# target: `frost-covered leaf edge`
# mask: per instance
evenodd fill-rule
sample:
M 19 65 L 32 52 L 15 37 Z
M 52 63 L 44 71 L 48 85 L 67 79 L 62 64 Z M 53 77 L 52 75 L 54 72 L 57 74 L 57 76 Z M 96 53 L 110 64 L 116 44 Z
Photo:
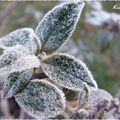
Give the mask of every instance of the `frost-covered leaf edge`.
M 73 29 L 69 34 L 69 35 L 65 41 L 63 42 L 61 46 L 58 46 L 60 47 L 56 50 L 54 52 L 62 48 L 63 45 L 64 47 L 64 45 L 69 39 L 72 35 L 75 29 L 78 22 L 83 9 L 85 5 L 84 1 L 69 1 L 71 2 L 66 1 L 66 2 L 56 6 L 47 13 L 39 23 L 36 28 L 35 30 L 35 34 L 38 29 L 40 25 L 44 20 L 45 18 L 46 20 L 47 15 L 52 14 L 50 13 L 54 12 L 55 9 L 64 5 L 72 3 L 76 4 L 80 2 L 82 4 L 80 9 L 81 9 L 79 12 L 78 16 L 74 25 Z M 41 46 L 41 50 L 44 48 L 42 47 L 46 44 L 42 45 Z M 41 42 L 42 42 L 42 41 L 41 40 Z M 45 43 L 46 43 L 46 42 L 45 41 Z M 52 53 L 53 53 L 53 52 L 52 51 Z M 51 54 L 51 53 L 50 52 L 50 54 Z
M 0 74 L 1 72 L 0 76 L 2 76 L 2 75 L 11 73 L 16 72 L 20 72 L 24 70 L 36 67 L 39 67 L 40 65 L 40 61 L 37 56 L 33 55 L 30 54 L 29 50 L 21 45 L 16 45 L 16 46 L 8 48 L 9 49 L 6 49 L 0 57 L 1 60 L 3 59 L 3 63 L 2 60 L 1 63 Z M 10 61 L 8 59 L 7 63 L 9 61 L 9 63 L 5 65 L 5 63 L 7 59 L 4 57 L 8 57 L 8 56 L 10 57 Z M 28 62 L 29 60 L 29 63 L 31 60 L 32 64 L 31 65 L 31 62 L 29 67 Z M 12 55 L 13 58 L 11 60 L 11 58 L 10 54 L 11 55 L 12 53 L 13 57 Z M 25 67 L 24 65 L 25 68 L 22 67 L 24 66 L 21 66 L 25 63 Z M 15 50 L 19 50 L 18 52 Z M 21 62 L 21 60 L 22 60 L 24 61 Z M 16 54 L 16 58 L 15 56 Z M 19 68 L 20 66 L 21 68 Z M 22 65 L 21 64 L 22 62 Z
M 32 28 L 28 28 L 27 27 L 23 28 L 17 29 L 11 32 L 0 38 L 0 44 L 1 42 L 0 47 L 0 48 L 4 50 L 11 47 L 15 47 L 13 46 L 11 46 L 9 47 L 5 45 L 1 45 L 5 43 L 3 42 L 2 44 L 2 42 L 6 37 L 6 40 L 8 36 L 13 36 L 11 35 L 21 31 L 27 31 L 28 33 L 28 31 L 32 34 L 29 35 L 30 39 L 30 42 L 28 46 L 31 48 L 27 48 L 32 52 L 30 53 L 34 53 L 35 54 L 37 50 L 41 49 L 41 42 L 38 37 L 35 33 L 33 29 Z M 16 43 L 16 45 L 21 45 L 25 47 L 25 46 L 19 43 L 20 44 Z M 8 40 L 9 42 L 9 39 Z
M 47 57 L 41 61 L 41 67 L 45 74 L 48 76 L 49 79 L 55 82 L 57 82 L 51 78 L 49 75 L 47 75 L 47 74 L 42 66 L 42 63 L 44 63 L 45 61 L 46 60 L 48 59 L 55 56 L 55 55 L 58 55 L 59 56 L 59 55 L 63 55 L 64 56 L 65 55 L 67 57 L 72 59 L 78 62 L 78 63 L 80 63 L 80 65 L 82 65 L 82 67 L 84 67 L 91 79 L 92 80 L 93 84 L 94 85 L 95 89 L 98 89 L 98 86 L 92 75 L 93 76 L 88 68 L 84 62 L 76 58 L 75 57 L 65 53 L 55 53 L 48 56 Z M 73 87 L 70 88 L 70 87 L 67 87 L 67 86 L 61 86 L 61 87 L 64 87 L 71 90 L 78 91 L 81 90 L 81 88 L 80 89 L 76 89 Z M 88 82 L 83 81 L 83 87 L 84 87 L 84 84 Z M 88 84 L 89 87 L 93 87 L 93 86 L 89 85 L 89 83 Z M 58 82 L 57 84 L 59 84 Z M 83 88 L 82 89 L 83 89 Z
M 26 70 L 18 73 L 18 71 L 17 74 L 20 74 L 18 76 L 16 75 L 17 77 L 17 78 L 14 82 L 13 80 L 13 84 L 10 88 L 10 86 L 5 86 L 9 84 L 9 82 L 12 82 L 7 80 L 9 79 L 12 80 L 9 78 L 8 77 L 10 77 L 10 74 L 6 76 L 8 76 L 6 82 L 5 80 L 4 86 L 4 90 L 3 88 L 4 92 L 3 97 L 5 98 L 9 98 L 13 96 L 22 90 L 23 90 L 23 85 L 22 88 L 18 88 L 17 90 L 18 85 L 20 87 L 21 86 L 21 82 L 23 82 L 21 77 L 25 77 L 23 76 L 28 77 L 24 79 L 26 79 L 24 82 L 25 86 L 24 87 L 29 83 L 30 79 L 32 76 L 33 71 L 31 68 L 30 70 Z M 11 73 L 12 75 L 15 74 L 16 74 L 16 73 L 15 71 L 15 73 Z M 18 84 L 19 82 L 20 80 L 20 84 Z M 26 76 L 24 75 L 29 74 Z M 8 89 L 6 88 L 9 87 Z M 16 91 L 13 91 L 14 90 Z
M 39 80 L 40 79 L 33 79 L 29 82 L 41 82 L 51 86 L 54 87 L 57 92 L 61 97 L 61 101 L 63 105 L 62 108 L 63 106 L 63 110 L 60 111 L 51 116 L 47 116 L 44 118 L 53 118 L 57 116 L 58 115 L 62 114 L 64 111 L 66 107 L 66 99 L 64 94 L 63 91 L 58 88 L 56 88 L 58 87 L 53 84 L 43 79 Z M 16 95 L 14 96 L 16 101 L 22 109 L 26 112 L 31 116 L 35 118 L 43 118 L 39 116 L 39 117 L 30 112 L 25 109 L 24 105 L 21 104 L 17 102 L 16 97 Z

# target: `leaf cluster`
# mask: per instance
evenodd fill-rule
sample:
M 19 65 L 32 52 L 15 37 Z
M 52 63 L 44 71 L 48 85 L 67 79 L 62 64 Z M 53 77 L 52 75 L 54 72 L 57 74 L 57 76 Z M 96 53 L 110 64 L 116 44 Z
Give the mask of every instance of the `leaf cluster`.
M 0 39 L 0 48 L 2 52 L 0 56 L 0 76 L 6 76 L 4 80 L 4 98 L 8 98 L 14 96 L 17 102 L 27 113 L 36 118 L 54 118 L 58 115 L 63 114 L 67 109 L 67 101 L 65 97 L 65 93 L 64 89 L 71 90 L 71 91 L 79 93 L 77 109 L 81 108 L 89 104 L 94 105 L 95 100 L 92 100 L 90 96 L 95 96 L 95 99 L 98 100 L 96 92 L 98 91 L 98 86 L 86 64 L 72 56 L 66 54 L 58 53 L 57 50 L 61 48 L 71 36 L 74 30 L 79 19 L 84 6 L 84 2 L 76 1 L 78 2 L 67 2 L 57 6 L 47 13 L 43 19 L 39 23 L 34 32 L 33 28 L 23 28 L 16 30 L 1 38 Z M 35 76 L 37 74 L 44 75 L 40 78 Z M 101 91 L 100 91 L 99 95 L 99 98 L 101 95 Z M 90 92 L 93 88 L 95 91 Z

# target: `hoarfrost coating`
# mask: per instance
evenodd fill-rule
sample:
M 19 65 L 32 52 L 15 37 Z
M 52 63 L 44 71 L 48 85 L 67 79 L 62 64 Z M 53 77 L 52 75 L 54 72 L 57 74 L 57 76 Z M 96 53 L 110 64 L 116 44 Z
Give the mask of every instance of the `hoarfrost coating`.
M 55 51 L 62 46 L 65 41 L 71 36 L 78 21 L 81 13 L 84 6 L 84 2 L 68 2 L 70 3 L 66 3 L 59 5 L 46 14 L 42 21 L 41 20 L 37 27 L 35 31 L 36 35 L 38 36 L 41 41 L 42 46 L 42 50 L 40 51 L 43 51 L 49 54 Z
M 55 117 L 55 116 L 60 114 L 64 111 L 65 107 L 66 100 L 65 100 L 63 92 L 57 88 L 57 87 L 46 81 L 42 80 L 32 80 L 27 86 L 22 93 L 17 94 L 15 97 L 16 100 L 21 107 L 31 115 L 37 118 L 46 118 Z
M 39 67 L 40 66 L 40 62 L 38 58 L 34 55 L 31 55 L 30 51 L 26 48 L 20 45 L 16 45 L 15 47 L 11 47 L 4 51 L 3 53 L 0 57 L 0 74 L 1 72 L 0 76 L 2 76 L 2 75 L 14 72 L 20 72 L 24 70 L 36 67 Z
M 29 82 L 31 77 L 32 77 L 33 72 L 32 68 L 31 70 L 27 70 L 20 72 L 16 72 L 9 74 L 6 81 L 4 85 L 4 98 L 8 98 L 11 97 L 19 92 L 25 88 L 27 83 Z
M 21 45 L 27 48 L 32 52 L 30 53 L 35 53 L 37 49 L 38 44 L 41 48 L 41 44 L 38 38 L 35 34 L 32 28 L 22 28 L 17 30 L 16 30 L 1 38 L 0 39 L 0 48 L 7 49 L 7 48 L 12 47 L 16 45 Z M 38 41 L 36 45 L 36 40 Z
M 60 54 L 54 54 L 42 61 L 41 65 L 43 69 L 43 70 L 48 77 L 53 81 L 56 82 L 63 87 L 64 87 L 75 90 L 79 91 L 82 87 L 83 89 L 84 82 L 88 83 L 88 85 L 93 86 L 97 88 L 97 85 L 92 75 L 86 66 L 82 61 L 78 60 L 75 58 L 71 56 L 64 54 L 58 53 Z

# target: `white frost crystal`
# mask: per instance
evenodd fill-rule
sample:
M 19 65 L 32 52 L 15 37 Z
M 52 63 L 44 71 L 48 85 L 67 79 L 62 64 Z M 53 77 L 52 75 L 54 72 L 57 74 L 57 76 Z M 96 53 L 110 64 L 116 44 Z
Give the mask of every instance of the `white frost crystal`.
M 90 92 L 88 87 L 85 83 L 84 89 L 80 91 L 79 98 L 78 96 L 78 101 L 77 110 L 79 108 L 80 109 L 85 107 L 89 100 Z
M 23 89 L 27 86 L 26 85 L 29 81 L 32 76 L 33 70 L 31 69 L 32 70 L 28 70 L 20 72 L 16 72 L 12 73 L 9 75 L 8 75 L 7 79 L 4 84 L 4 97 L 7 98 L 11 97 L 17 93 L 21 90 L 25 90 Z
M 51 10 L 51 11 L 47 13 L 43 19 L 38 25 L 35 31 L 36 35 L 38 36 L 41 41 L 42 47 L 42 51 L 43 51 L 49 54 L 55 51 L 62 46 L 63 43 L 70 37 L 73 32 L 75 27 L 76 27 L 76 23 L 77 23 L 81 13 L 84 6 L 84 2 L 80 2 L 80 1 L 78 2 L 69 2 L 59 5 Z
M 11 66 L 11 71 L 15 72 L 16 71 L 21 71 L 32 68 L 38 68 L 40 66 L 40 62 L 38 58 L 34 55 L 27 55 L 24 57 L 22 57 L 18 59 L 15 61 L 14 62 Z
M 30 53 L 36 53 L 36 52 L 38 48 L 37 49 L 38 45 L 40 50 L 41 44 L 41 43 L 39 39 L 35 34 L 33 30 L 34 29 L 28 28 L 22 28 L 17 30 L 16 30 L 1 38 L 0 39 L 0 48 L 6 49 L 10 47 L 12 47 L 16 45 L 21 45 L 27 48 L 32 52 Z
M 58 54 L 54 54 L 50 56 L 43 61 L 42 60 L 41 65 L 43 69 L 43 70 L 45 73 L 49 78 L 63 87 L 68 88 L 72 90 L 77 90 L 79 91 L 82 87 L 83 89 L 84 84 L 82 83 L 86 82 L 89 85 L 97 88 L 97 85 L 92 75 L 86 66 L 83 62 L 71 56 L 64 54 L 60 54 L 60 53 Z
M 31 81 L 22 92 L 15 95 L 15 98 L 17 102 L 23 109 L 24 110 L 34 117 L 39 118 L 53 118 L 58 115 L 62 113 L 64 111 L 65 107 L 65 103 L 66 103 L 63 92 L 57 88 L 57 87 L 50 83 L 44 80 L 36 80 L 38 79 Z
M 15 47 L 8 48 L 8 49 L 4 51 L 4 52 L 0 57 L 0 76 L 3 76 L 1 75 L 15 72 L 20 72 L 24 70 L 29 69 L 36 67 L 39 67 L 40 66 L 40 62 L 38 58 L 35 56 L 30 54 L 30 51 L 24 47 L 20 45 L 16 45 Z
M 92 90 L 90 93 L 90 94 L 88 102 L 88 106 L 95 106 L 103 100 L 108 100 L 108 101 L 113 99 L 112 95 L 106 91 L 101 89 L 96 89 L 98 90 Z

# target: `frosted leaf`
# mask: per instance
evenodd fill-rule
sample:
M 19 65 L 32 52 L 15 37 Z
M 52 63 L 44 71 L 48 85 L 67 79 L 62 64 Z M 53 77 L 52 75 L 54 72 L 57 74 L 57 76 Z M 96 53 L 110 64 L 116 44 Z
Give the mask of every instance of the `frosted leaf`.
M 62 46 L 62 45 L 71 35 L 74 30 L 75 26 L 76 28 L 76 23 L 77 23 L 81 13 L 84 6 L 84 2 L 68 2 L 57 6 L 51 10 L 51 11 L 47 13 L 43 19 L 38 25 L 35 31 L 35 32 L 41 41 L 42 47 L 42 51 L 46 52 L 47 53 L 51 53 L 55 51 Z
M 109 101 L 113 99 L 112 95 L 107 92 L 107 91 L 100 89 L 96 90 L 92 90 L 90 93 L 89 100 L 88 101 L 88 105 L 93 106 L 97 105 L 99 103 L 103 100 L 108 100 Z
M 54 54 L 51 56 L 47 58 L 43 61 L 42 61 L 41 65 L 43 69 L 43 70 L 45 73 L 49 78 L 63 87 L 73 90 L 77 90 L 78 92 L 82 87 L 83 89 L 84 84 L 83 83 L 85 82 L 89 84 L 91 86 L 93 86 L 97 88 L 97 85 L 92 75 L 86 66 L 83 62 L 71 56 L 64 54 L 58 53 L 60 54 Z
M 66 103 L 63 92 L 57 88 L 57 87 L 50 83 L 44 80 L 34 80 L 30 82 L 24 90 L 24 91 L 15 95 L 15 98 L 17 102 L 23 110 L 27 111 L 26 112 L 34 117 L 39 118 L 53 118 L 58 115 L 62 113 L 64 111 L 65 107 L 65 103 Z
M 40 66 L 40 62 L 38 58 L 36 56 L 32 55 L 28 55 L 24 57 L 22 57 L 17 60 L 12 64 L 10 70 L 11 68 L 11 72 L 20 71 L 21 71 L 32 68 L 38 68 Z
M 0 67 L 4 67 L 4 66 L 9 64 L 14 61 L 18 58 L 22 57 L 20 56 L 24 56 L 31 53 L 28 51 L 29 50 L 24 47 L 20 45 L 17 45 L 17 46 L 9 48 L 6 50 L 5 49 L 3 53 L 0 57 Z
M 80 109 L 85 107 L 89 100 L 90 92 L 88 87 L 85 83 L 84 89 L 82 91 L 81 90 L 78 98 L 78 102 L 77 109 Z
M 88 113 L 86 109 L 80 109 L 78 110 L 72 114 L 71 119 L 74 120 L 85 120 L 89 118 L 87 118 L 88 114 Z
M 16 45 L 22 45 L 27 48 L 33 53 L 36 53 L 38 45 L 40 50 L 41 44 L 41 43 L 39 39 L 35 34 L 33 30 L 34 29 L 28 28 L 22 28 L 17 30 L 16 30 L 1 38 L 0 39 L 0 48 L 6 49 L 10 47 L 12 47 Z
M 6 50 L 4 52 L 0 57 L 0 76 L 3 76 L 1 75 L 15 72 L 20 72 L 24 70 L 36 67 L 39 67 L 40 66 L 40 62 L 38 58 L 35 56 L 30 54 L 29 50 L 22 46 L 18 45 L 17 46 L 9 48 Z
M 108 120 L 112 119 L 110 120 L 115 120 L 114 114 L 113 116 L 112 113 L 114 111 L 109 111 L 111 112 L 107 112 L 103 117 L 103 119 L 108 119 L 106 120 L 110 119 Z
M 17 93 L 21 90 L 23 90 L 24 89 L 26 85 L 29 81 L 32 76 L 33 70 L 27 70 L 25 71 L 19 72 L 15 72 L 8 75 L 7 79 L 4 84 L 4 97 L 7 98 L 11 97 Z

